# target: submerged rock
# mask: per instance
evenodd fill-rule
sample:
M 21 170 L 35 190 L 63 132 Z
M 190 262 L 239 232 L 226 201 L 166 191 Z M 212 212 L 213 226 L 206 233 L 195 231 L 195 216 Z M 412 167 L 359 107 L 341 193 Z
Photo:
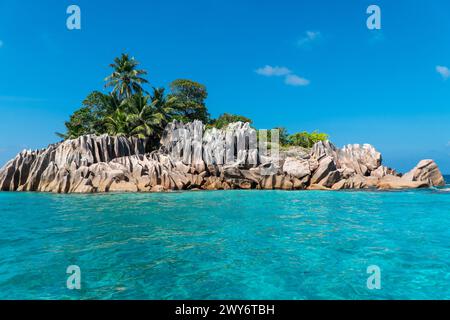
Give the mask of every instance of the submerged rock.
M 148 153 L 146 140 L 132 138 L 88 135 L 49 146 L 45 149 L 33 151 L 25 150 L 20 153 L 0 170 L 0 191 L 34 191 L 66 193 L 121 192 L 159 192 L 175 190 L 279 189 L 286 190 L 332 190 L 377 188 L 382 189 L 415 188 L 444 185 L 444 179 L 436 164 L 431 160 L 423 160 L 412 170 L 402 177 L 393 170 L 382 165 L 382 155 L 371 145 L 349 145 L 339 150 L 330 141 L 318 142 L 308 153 L 302 148 L 293 148 L 278 155 L 265 153 L 261 154 L 257 144 L 256 130 L 247 123 L 238 122 L 231 124 L 225 129 L 207 129 L 199 120 L 186 124 L 175 121 L 167 126 L 162 137 L 160 149 Z

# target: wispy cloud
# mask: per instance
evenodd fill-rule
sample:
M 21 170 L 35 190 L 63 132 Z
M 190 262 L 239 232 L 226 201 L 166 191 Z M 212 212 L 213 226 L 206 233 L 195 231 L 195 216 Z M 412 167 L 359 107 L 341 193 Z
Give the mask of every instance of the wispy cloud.
M 255 71 L 257 74 L 269 77 L 274 76 L 284 76 L 292 73 L 292 71 L 285 67 L 281 67 L 277 66 L 273 67 L 269 65 L 264 66 L 266 67 L 259 68 Z
M 322 36 L 320 32 L 318 31 L 306 31 L 304 35 L 298 40 L 297 41 L 297 46 L 302 48 L 309 47 L 313 44 L 312 43 L 316 42 L 322 38 Z
M 287 75 L 285 79 L 285 83 L 288 85 L 295 86 L 306 86 L 310 84 L 310 81 L 306 79 L 293 74 L 289 74 L 291 75 Z
M 441 75 L 444 80 L 448 80 L 446 79 L 450 78 L 450 69 L 448 67 L 444 66 L 442 66 L 438 65 L 437 67 L 436 65 L 436 71 Z
M 293 73 L 289 68 L 285 67 L 265 65 L 264 67 L 256 69 L 255 72 L 259 75 L 267 77 L 284 77 L 284 84 L 292 86 L 306 86 L 310 84 L 310 81 Z

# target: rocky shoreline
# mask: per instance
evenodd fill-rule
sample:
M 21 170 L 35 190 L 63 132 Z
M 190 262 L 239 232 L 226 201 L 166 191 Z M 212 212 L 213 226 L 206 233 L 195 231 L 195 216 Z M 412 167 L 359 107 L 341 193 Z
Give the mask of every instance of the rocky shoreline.
M 390 168 L 383 166 L 381 154 L 371 145 L 349 145 L 339 150 L 329 141 L 316 143 L 311 150 L 297 149 L 280 151 L 278 155 L 261 154 L 256 146 L 256 131 L 247 123 L 233 123 L 225 130 L 211 129 L 206 131 L 204 125 L 198 121 L 186 124 L 174 120 L 165 130 L 159 150 L 146 153 L 147 140 L 132 138 L 88 135 L 51 145 L 44 149 L 33 151 L 25 150 L 20 153 L 0 170 L 0 191 L 31 191 L 63 193 L 140 192 L 160 192 L 178 190 L 276 189 L 287 190 L 389 189 L 422 188 L 445 185 L 444 179 L 434 160 L 423 160 L 409 172 L 403 175 Z

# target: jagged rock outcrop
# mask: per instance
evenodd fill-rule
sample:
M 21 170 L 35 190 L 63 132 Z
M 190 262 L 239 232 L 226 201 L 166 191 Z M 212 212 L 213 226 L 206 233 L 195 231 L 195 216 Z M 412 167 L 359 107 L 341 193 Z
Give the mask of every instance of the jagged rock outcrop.
M 302 148 L 293 148 L 278 154 L 270 154 L 258 148 L 257 132 L 247 124 L 239 122 L 231 124 L 225 130 L 207 129 L 199 120 L 186 124 L 175 121 L 167 126 L 162 137 L 160 149 L 148 153 L 146 140 L 132 138 L 88 135 L 49 146 L 43 150 L 21 152 L 0 170 L 0 191 L 35 191 L 65 193 L 122 192 L 160 192 L 172 190 L 222 190 L 235 189 L 332 190 L 377 188 L 381 189 L 414 188 L 444 185 L 444 180 L 436 164 L 431 160 L 423 160 L 411 171 L 403 176 L 382 165 L 382 155 L 369 145 L 349 145 L 339 150 L 330 141 L 318 142 L 309 152 Z
M 395 170 L 382 165 L 376 169 L 372 171 L 370 175 L 373 177 L 380 178 L 380 179 L 387 175 L 398 176 L 400 176 Z
M 346 168 L 354 170 L 358 174 L 364 176 L 368 176 L 372 172 L 376 170 L 381 166 L 382 160 L 381 154 L 372 146 L 368 144 L 361 145 L 355 144 L 353 145 L 347 145 L 342 149 L 338 151 L 338 167 L 342 168 Z
M 445 184 L 444 179 L 436 163 L 432 160 L 422 160 L 416 167 L 402 177 L 404 180 L 413 181 L 426 181 L 430 185 L 437 186 L 441 186 Z
M 89 176 L 90 169 L 98 169 L 98 163 L 109 163 L 115 158 L 141 154 L 145 153 L 146 141 L 133 138 L 102 136 L 87 135 L 73 140 L 51 145 L 45 149 L 33 151 L 25 150 L 20 153 L 0 170 L 0 191 L 31 191 L 72 192 L 91 192 Z M 115 170 L 114 165 L 95 172 L 99 174 Z

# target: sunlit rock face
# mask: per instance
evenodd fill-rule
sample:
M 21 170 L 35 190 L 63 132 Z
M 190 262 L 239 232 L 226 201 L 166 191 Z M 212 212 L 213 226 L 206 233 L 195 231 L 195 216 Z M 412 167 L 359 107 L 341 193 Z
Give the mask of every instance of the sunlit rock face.
M 381 189 L 416 188 L 444 185 L 444 178 L 433 160 L 423 160 L 411 171 L 403 176 L 382 165 L 382 155 L 371 145 L 349 145 L 339 150 L 330 141 L 318 142 L 310 151 L 300 148 L 293 148 L 280 154 L 263 152 L 258 143 L 256 130 L 247 123 L 236 122 L 223 129 L 206 129 L 201 121 L 185 124 L 175 121 L 167 126 L 161 139 L 160 149 L 146 154 L 147 140 L 132 138 L 88 135 L 49 146 L 41 150 L 21 152 L 0 170 L 0 191 L 34 191 L 64 193 L 123 192 L 157 192 L 175 190 L 224 190 L 233 189 L 332 190 L 377 188 Z
M 402 178 L 408 181 L 426 181 L 429 185 L 436 186 L 445 186 L 445 181 L 442 174 L 439 169 L 436 163 L 432 160 L 424 160 L 420 161 L 418 165 L 409 172 L 405 174 Z
M 165 152 L 187 164 L 207 165 L 206 166 L 214 165 L 222 166 L 226 164 L 230 164 L 239 163 L 243 165 L 251 165 L 256 166 L 258 163 L 258 155 L 256 130 L 251 128 L 250 124 L 239 122 L 230 124 L 226 129 L 222 130 L 214 128 L 205 130 L 204 126 L 201 121 L 196 121 L 186 124 L 176 121 L 166 127 L 161 140 L 161 151 Z
M 33 151 L 25 150 L 20 153 L 12 160 L 7 163 L 0 171 L 0 189 L 4 191 L 34 191 L 67 192 L 73 191 L 73 185 L 77 185 L 87 179 L 85 169 L 97 163 L 108 163 L 119 157 L 129 156 L 137 154 L 141 154 L 145 152 L 146 141 L 132 138 L 88 135 L 72 140 L 68 140 L 61 143 L 50 145 L 45 149 Z

